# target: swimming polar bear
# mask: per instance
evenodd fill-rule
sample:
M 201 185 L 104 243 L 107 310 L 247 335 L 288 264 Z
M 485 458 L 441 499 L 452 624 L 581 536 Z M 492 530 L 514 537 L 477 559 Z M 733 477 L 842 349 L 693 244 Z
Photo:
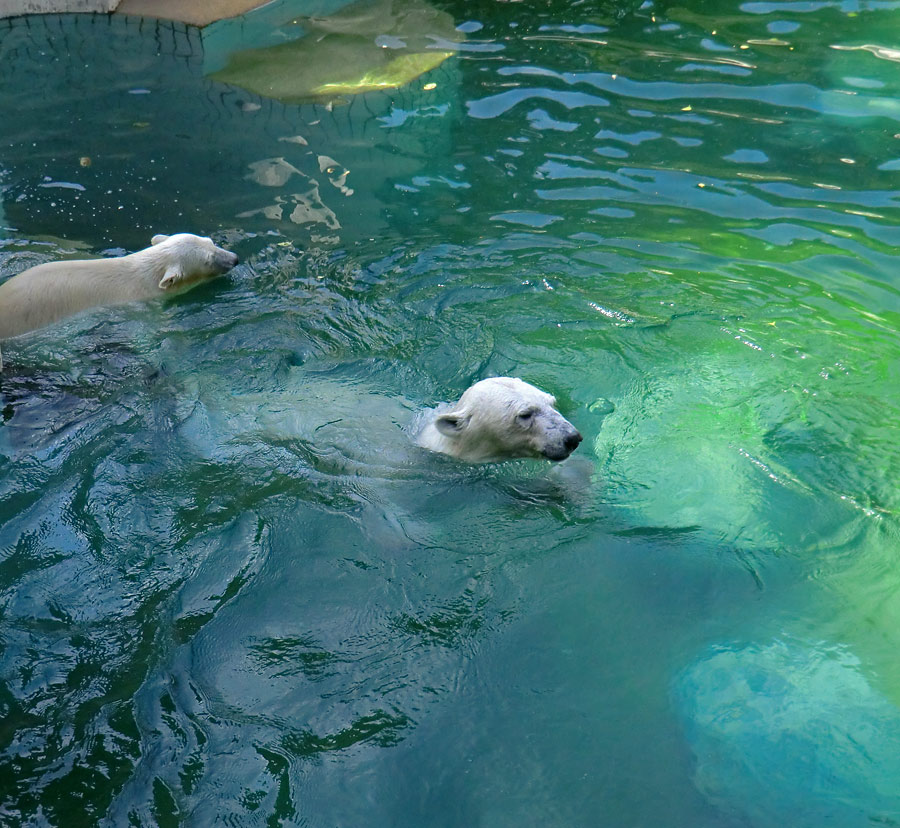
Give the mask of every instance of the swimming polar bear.
M 421 480 L 424 449 L 473 464 L 522 458 L 563 460 L 581 443 L 581 434 L 554 409 L 554 397 L 518 379 L 506 377 L 483 380 L 468 389 L 457 403 L 421 410 L 410 400 L 380 390 L 367 392 L 365 383 L 332 376 L 329 372 L 291 367 L 269 391 L 233 394 L 227 381 L 218 375 L 187 375 L 173 417 L 179 437 L 208 461 L 226 464 L 239 471 L 261 466 L 272 472 L 293 476 L 299 467 L 329 475 L 349 475 L 356 479 L 394 479 L 412 476 Z M 437 428 L 450 430 L 452 436 L 445 436 Z
M 0 339 L 14 337 L 45 326 L 92 307 L 139 301 L 182 292 L 210 278 L 226 273 L 238 263 L 238 255 L 216 246 L 210 238 L 183 233 L 169 236 L 160 234 L 152 237 L 150 247 L 123 257 L 51 262 L 30 268 L 0 284 Z
M 554 461 L 565 460 L 582 441 L 582 435 L 555 409 L 556 401 L 553 396 L 520 379 L 511 377 L 495 377 L 479 381 L 465 391 L 456 404 L 437 408 L 414 439 L 418 445 L 432 451 L 446 454 L 463 461 L 477 463 L 519 458 L 544 458 Z

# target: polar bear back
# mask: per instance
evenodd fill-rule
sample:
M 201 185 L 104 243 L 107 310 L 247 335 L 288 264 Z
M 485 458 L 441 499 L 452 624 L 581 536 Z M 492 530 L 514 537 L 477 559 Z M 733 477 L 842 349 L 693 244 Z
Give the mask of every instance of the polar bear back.
M 94 261 L 52 262 L 36 266 L 8 280 L 0 286 L 0 339 L 12 337 L 46 326 L 66 317 L 101 304 L 115 304 L 149 298 L 147 287 L 134 281 L 131 265 L 123 259 L 101 259 Z

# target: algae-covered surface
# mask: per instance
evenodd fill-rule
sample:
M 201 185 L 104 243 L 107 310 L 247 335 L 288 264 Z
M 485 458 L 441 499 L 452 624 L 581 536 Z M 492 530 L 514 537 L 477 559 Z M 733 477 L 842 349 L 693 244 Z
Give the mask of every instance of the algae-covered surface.
M 0 279 L 43 260 L 130 252 L 161 231 L 207 233 L 242 257 L 233 273 L 170 302 L 100 310 L 3 344 L 0 402 L 0 823 L 4 825 L 559 826 L 763 828 L 900 824 L 900 487 L 899 86 L 895 37 L 900 3 L 474 3 L 392 4 L 383 29 L 371 22 L 383 3 L 279 22 L 258 42 L 260 18 L 230 42 L 188 27 L 114 16 L 26 18 L 0 27 L 0 184 L 3 227 Z M 489 375 L 516 375 L 551 392 L 586 439 L 562 465 L 525 461 L 469 467 L 410 445 L 407 431 L 417 415 Z M 211 66 L 265 45 L 265 70 L 299 82 L 282 93 L 208 75 Z M 455 56 L 399 86 L 309 95 L 316 86 L 395 77 L 389 61 L 448 51 Z M 315 78 L 291 64 L 293 50 L 338 56 Z M 423 28 L 387 29 L 408 12 Z

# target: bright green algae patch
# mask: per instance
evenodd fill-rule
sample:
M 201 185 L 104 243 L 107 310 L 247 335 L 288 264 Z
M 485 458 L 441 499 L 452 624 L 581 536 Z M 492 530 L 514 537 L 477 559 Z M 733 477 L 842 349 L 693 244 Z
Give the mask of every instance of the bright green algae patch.
M 436 52 L 432 53 L 403 55 L 393 58 L 379 70 L 371 70 L 359 77 L 342 81 L 331 81 L 312 88 L 312 92 L 317 95 L 340 94 L 356 94 L 377 89 L 398 88 L 436 67 L 453 54 L 452 52 Z

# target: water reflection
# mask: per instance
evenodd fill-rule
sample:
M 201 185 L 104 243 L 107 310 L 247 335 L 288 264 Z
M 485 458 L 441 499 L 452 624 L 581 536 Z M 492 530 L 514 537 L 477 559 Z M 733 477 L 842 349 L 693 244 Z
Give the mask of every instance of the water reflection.
M 231 49 L 224 66 L 211 74 L 213 78 L 243 88 L 256 94 L 292 103 L 319 98 L 341 101 L 341 96 L 355 95 L 376 90 L 401 88 L 438 66 L 454 53 L 460 34 L 456 29 L 451 15 L 421 0 L 378 0 L 367 3 L 352 3 L 329 14 L 317 16 L 304 16 L 308 8 L 301 4 L 289 18 L 290 6 L 280 11 L 289 23 L 280 43 L 255 48 Z M 212 34 L 220 49 L 223 41 L 231 31 L 244 27 L 242 21 L 220 23 Z
M 240 227 L 244 233 L 300 225 L 316 240 L 351 242 L 385 232 L 385 201 L 395 181 L 409 180 L 424 169 L 433 151 L 449 152 L 448 136 L 436 115 L 454 104 L 458 67 L 442 58 L 418 72 L 442 66 L 411 86 L 401 77 L 402 90 L 373 94 L 334 105 L 331 101 L 293 107 L 205 78 L 207 48 L 226 48 L 211 34 L 177 24 L 115 17 L 15 18 L 5 22 L 0 47 L 11 65 L 0 84 L 10 115 L 4 128 L 9 141 L 3 152 L 3 198 L 7 224 L 29 226 L 31 234 L 64 235 L 93 245 L 113 244 L 135 250 L 151 234 L 202 224 L 205 233 Z M 400 27 L 433 21 L 437 37 L 454 33 L 448 17 L 434 14 L 423 5 L 392 16 Z M 38 83 L 49 93 L 28 105 L 19 99 L 22 83 Z M 71 130 L 72 123 L 86 124 L 93 135 L 109 134 L 109 144 Z M 108 55 L 106 60 L 84 61 L 77 57 L 85 51 Z M 349 47 L 358 52 L 373 38 L 361 35 Z M 294 177 L 272 176 L 276 161 Z M 67 44 L 55 60 L 44 59 L 59 47 L 59 36 Z M 349 9 L 346 26 L 357 25 L 359 13 Z M 325 56 L 311 64 L 322 68 L 335 64 Z M 315 48 L 329 50 L 330 38 L 316 40 Z M 339 44 L 348 36 L 341 30 L 333 35 Z M 127 218 L 129 227 L 112 233 Z M 335 159 L 323 167 L 321 158 Z

